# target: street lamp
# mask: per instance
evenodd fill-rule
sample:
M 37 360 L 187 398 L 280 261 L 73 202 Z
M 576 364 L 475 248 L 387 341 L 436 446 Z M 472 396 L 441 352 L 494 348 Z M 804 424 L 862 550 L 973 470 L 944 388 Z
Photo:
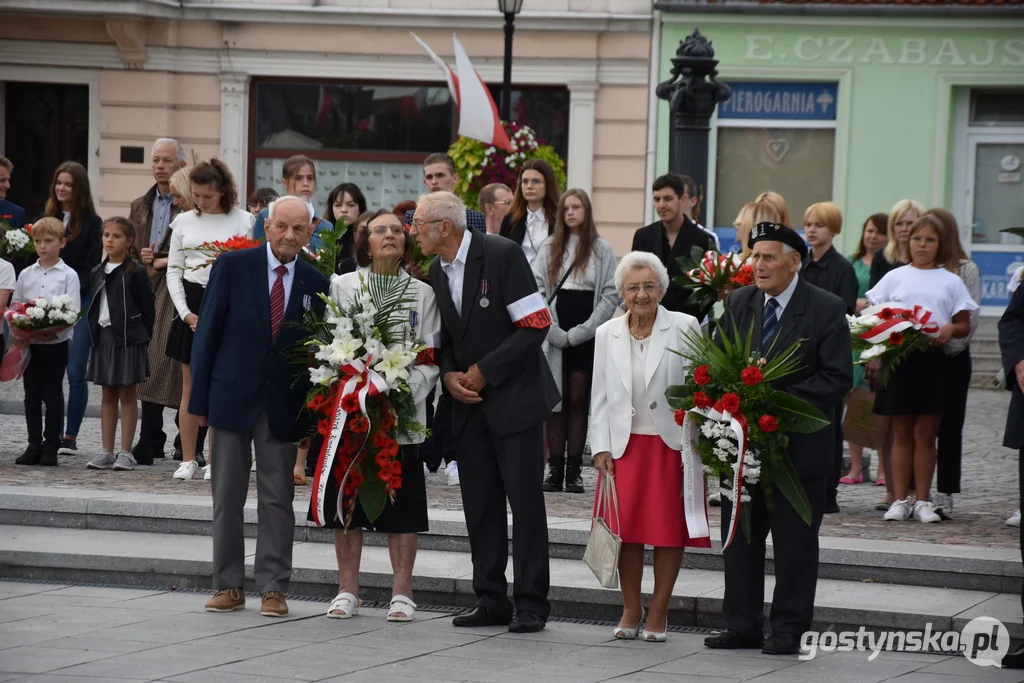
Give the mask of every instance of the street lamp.
M 504 29 L 505 41 L 503 83 L 501 105 L 501 116 L 504 121 L 509 121 L 511 105 L 511 89 L 512 49 L 515 18 L 522 8 L 523 0 L 498 0 L 499 11 L 503 12 L 505 19 Z
M 729 99 L 731 95 L 729 87 L 717 80 L 717 62 L 711 43 L 698 29 L 681 41 L 672 63 L 671 78 L 659 84 L 656 89 L 657 98 L 668 101 L 672 118 L 670 133 L 669 171 L 690 175 L 699 189 L 707 186 L 710 120 L 718 104 Z

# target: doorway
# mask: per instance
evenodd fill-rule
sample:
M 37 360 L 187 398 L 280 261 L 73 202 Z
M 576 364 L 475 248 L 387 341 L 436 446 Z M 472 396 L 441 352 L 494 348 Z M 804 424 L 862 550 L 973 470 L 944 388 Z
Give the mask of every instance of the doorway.
M 89 85 L 8 81 L 4 85 L 4 155 L 14 163 L 15 169 L 12 186 L 6 197 L 12 202 L 25 208 L 27 217 L 32 220 L 43 212 L 54 170 L 61 162 L 69 160 L 88 166 L 89 134 Z

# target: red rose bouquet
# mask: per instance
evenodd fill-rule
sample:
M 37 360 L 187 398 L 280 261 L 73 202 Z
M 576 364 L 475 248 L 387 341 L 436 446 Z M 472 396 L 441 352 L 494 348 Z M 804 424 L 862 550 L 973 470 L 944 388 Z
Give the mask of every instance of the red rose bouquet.
M 685 349 L 680 354 L 693 369 L 683 385 L 669 387 L 666 396 L 671 406 L 676 409 L 676 421 L 683 427 L 682 444 L 684 467 L 684 496 L 703 495 L 703 486 L 698 485 L 696 470 L 719 479 L 722 485 L 722 495 L 734 502 L 725 548 L 730 544 L 738 527 L 750 538 L 749 507 L 741 504 L 749 501 L 755 487 L 759 487 L 771 508 L 775 491 L 781 492 L 807 523 L 811 522 L 810 505 L 787 453 L 788 433 L 814 433 L 830 423 L 826 416 L 809 403 L 774 387 L 773 382 L 801 370 L 798 358 L 799 341 L 769 361 L 753 350 L 753 327 L 744 335 L 724 325 L 716 341 L 692 332 L 683 337 Z
M 694 247 L 689 258 L 681 258 L 677 261 L 685 274 L 675 278 L 674 282 L 686 289 L 691 290 L 691 299 L 698 307 L 703 308 L 723 299 L 732 291 L 740 287 L 754 283 L 754 273 L 752 265 L 746 262 L 736 253 L 723 254 Z

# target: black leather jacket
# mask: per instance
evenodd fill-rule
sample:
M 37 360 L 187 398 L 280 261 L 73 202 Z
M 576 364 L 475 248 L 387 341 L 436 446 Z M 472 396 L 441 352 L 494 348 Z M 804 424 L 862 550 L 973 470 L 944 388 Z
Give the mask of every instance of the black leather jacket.
M 92 347 L 97 346 L 100 335 L 99 317 L 101 305 L 99 296 L 101 292 L 105 293 L 109 309 L 111 322 L 110 326 L 117 344 L 125 346 L 150 342 L 155 316 L 155 298 L 147 269 L 141 263 L 133 262 L 130 272 L 125 272 L 125 263 L 121 264 L 108 274 L 104 271 L 105 260 L 92 269 L 90 287 L 92 298 L 88 312 L 89 329 Z

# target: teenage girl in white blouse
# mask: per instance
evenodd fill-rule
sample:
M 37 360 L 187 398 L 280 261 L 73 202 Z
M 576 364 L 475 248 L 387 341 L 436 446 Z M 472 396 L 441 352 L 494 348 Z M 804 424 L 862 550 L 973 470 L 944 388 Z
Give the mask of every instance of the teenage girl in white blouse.
M 176 309 L 176 315 L 169 333 L 166 354 L 182 363 L 182 390 L 179 417 L 183 459 L 173 478 L 191 480 L 198 466 L 196 460 L 196 444 L 199 427 L 197 419 L 187 412 L 190 393 L 190 355 L 204 290 L 209 278 L 211 266 L 204 266 L 209 255 L 198 249 L 205 243 L 228 240 L 233 237 L 252 237 L 254 216 L 237 207 L 238 195 L 232 175 L 224 163 L 216 158 L 195 166 L 190 175 L 195 209 L 181 214 L 171 223 L 172 233 L 166 281 L 168 291 Z M 210 468 L 207 464 L 205 478 L 209 479 Z

